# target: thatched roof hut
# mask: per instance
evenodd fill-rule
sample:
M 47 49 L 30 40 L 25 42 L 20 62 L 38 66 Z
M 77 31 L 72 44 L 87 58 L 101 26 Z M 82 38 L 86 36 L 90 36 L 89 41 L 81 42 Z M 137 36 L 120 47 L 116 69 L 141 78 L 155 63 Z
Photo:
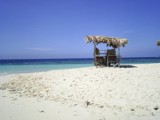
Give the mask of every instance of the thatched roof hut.
M 157 41 L 157 46 L 160 46 L 160 41 Z
M 102 43 L 106 43 L 108 47 L 109 46 L 113 46 L 111 47 L 115 48 L 123 46 L 126 46 L 124 45 L 128 43 L 128 40 L 124 38 L 118 38 L 112 37 L 98 36 L 86 36 L 85 38 L 87 43 L 94 42 L 97 44 Z
M 113 66 L 117 65 L 120 66 L 120 47 L 124 46 L 123 47 L 128 43 L 128 40 L 124 38 L 107 37 L 105 36 L 86 36 L 85 39 L 87 43 L 89 43 L 93 42 L 94 44 L 94 65 L 96 65 L 100 63 L 101 65 L 105 65 L 109 66 L 110 63 L 114 63 L 115 65 Z M 100 43 L 103 43 L 114 48 L 115 51 L 115 48 L 118 48 L 118 55 L 115 54 L 115 55 L 108 55 L 105 53 L 107 55 L 103 56 L 100 56 L 96 54 L 97 49 L 96 45 Z M 113 58 L 114 56 L 116 57 L 116 61 L 110 60 L 109 61 L 109 56 L 111 59 L 111 57 Z M 97 64 L 98 59 L 100 60 L 101 58 L 101 62 L 98 62 Z M 107 50 L 108 52 L 110 51 L 108 50 Z

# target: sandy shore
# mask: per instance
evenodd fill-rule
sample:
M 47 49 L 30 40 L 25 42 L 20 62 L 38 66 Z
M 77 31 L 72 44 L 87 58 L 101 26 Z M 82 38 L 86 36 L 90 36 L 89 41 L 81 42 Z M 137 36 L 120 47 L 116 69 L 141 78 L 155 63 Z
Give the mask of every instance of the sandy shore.
M 126 67 L 118 68 L 100 68 L 92 67 L 75 69 L 63 70 L 57 70 L 45 72 L 33 73 L 22 74 L 3 76 L 0 77 L 0 119 L 5 120 L 26 120 L 30 119 L 39 120 L 54 120 L 52 119 L 61 120 L 136 120 L 160 120 L 160 64 L 144 64 L 142 65 L 135 65 Z

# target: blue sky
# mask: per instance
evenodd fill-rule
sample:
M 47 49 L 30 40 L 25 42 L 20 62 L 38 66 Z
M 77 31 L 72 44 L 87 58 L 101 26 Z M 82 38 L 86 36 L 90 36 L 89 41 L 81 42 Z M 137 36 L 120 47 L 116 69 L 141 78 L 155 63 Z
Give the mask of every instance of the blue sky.
M 89 58 L 93 56 L 93 44 L 86 44 L 84 38 L 87 35 L 105 35 L 103 36 L 128 38 L 128 43 L 125 47 L 121 49 L 121 55 L 124 57 L 155 57 L 160 56 L 160 47 L 156 47 L 156 41 L 160 39 L 160 1 L 158 0 L 0 0 L 0 59 L 18 59 L 45 58 Z M 105 44 L 102 49 L 106 49 Z

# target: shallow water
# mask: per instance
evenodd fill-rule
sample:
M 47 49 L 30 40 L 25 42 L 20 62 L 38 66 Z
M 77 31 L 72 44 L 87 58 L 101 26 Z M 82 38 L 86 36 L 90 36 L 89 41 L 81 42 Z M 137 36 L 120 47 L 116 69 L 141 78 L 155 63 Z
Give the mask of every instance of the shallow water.
M 37 72 L 53 70 L 62 69 L 78 68 L 85 67 L 93 66 L 93 59 L 91 58 L 85 58 L 83 59 L 35 59 L 11 60 L 0 60 L 0 75 L 14 74 L 19 73 Z M 122 58 L 121 60 L 121 64 L 141 64 L 156 63 L 160 63 L 160 58 Z

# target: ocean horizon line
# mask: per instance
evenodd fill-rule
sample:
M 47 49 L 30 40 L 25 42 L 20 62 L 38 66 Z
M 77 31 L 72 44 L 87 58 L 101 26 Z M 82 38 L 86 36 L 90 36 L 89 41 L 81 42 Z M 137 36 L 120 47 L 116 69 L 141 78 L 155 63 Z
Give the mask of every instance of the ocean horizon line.
M 83 59 L 95 59 L 92 57 L 90 58 L 15 58 L 11 59 L 13 58 L 5 59 L 0 59 L 0 61 L 3 60 L 70 60 Z M 155 57 L 157 56 L 153 57 L 121 57 L 121 59 L 131 59 L 129 58 L 134 59 L 148 59 L 155 58 L 153 59 L 160 58 L 160 56 L 158 57 L 159 56 Z

